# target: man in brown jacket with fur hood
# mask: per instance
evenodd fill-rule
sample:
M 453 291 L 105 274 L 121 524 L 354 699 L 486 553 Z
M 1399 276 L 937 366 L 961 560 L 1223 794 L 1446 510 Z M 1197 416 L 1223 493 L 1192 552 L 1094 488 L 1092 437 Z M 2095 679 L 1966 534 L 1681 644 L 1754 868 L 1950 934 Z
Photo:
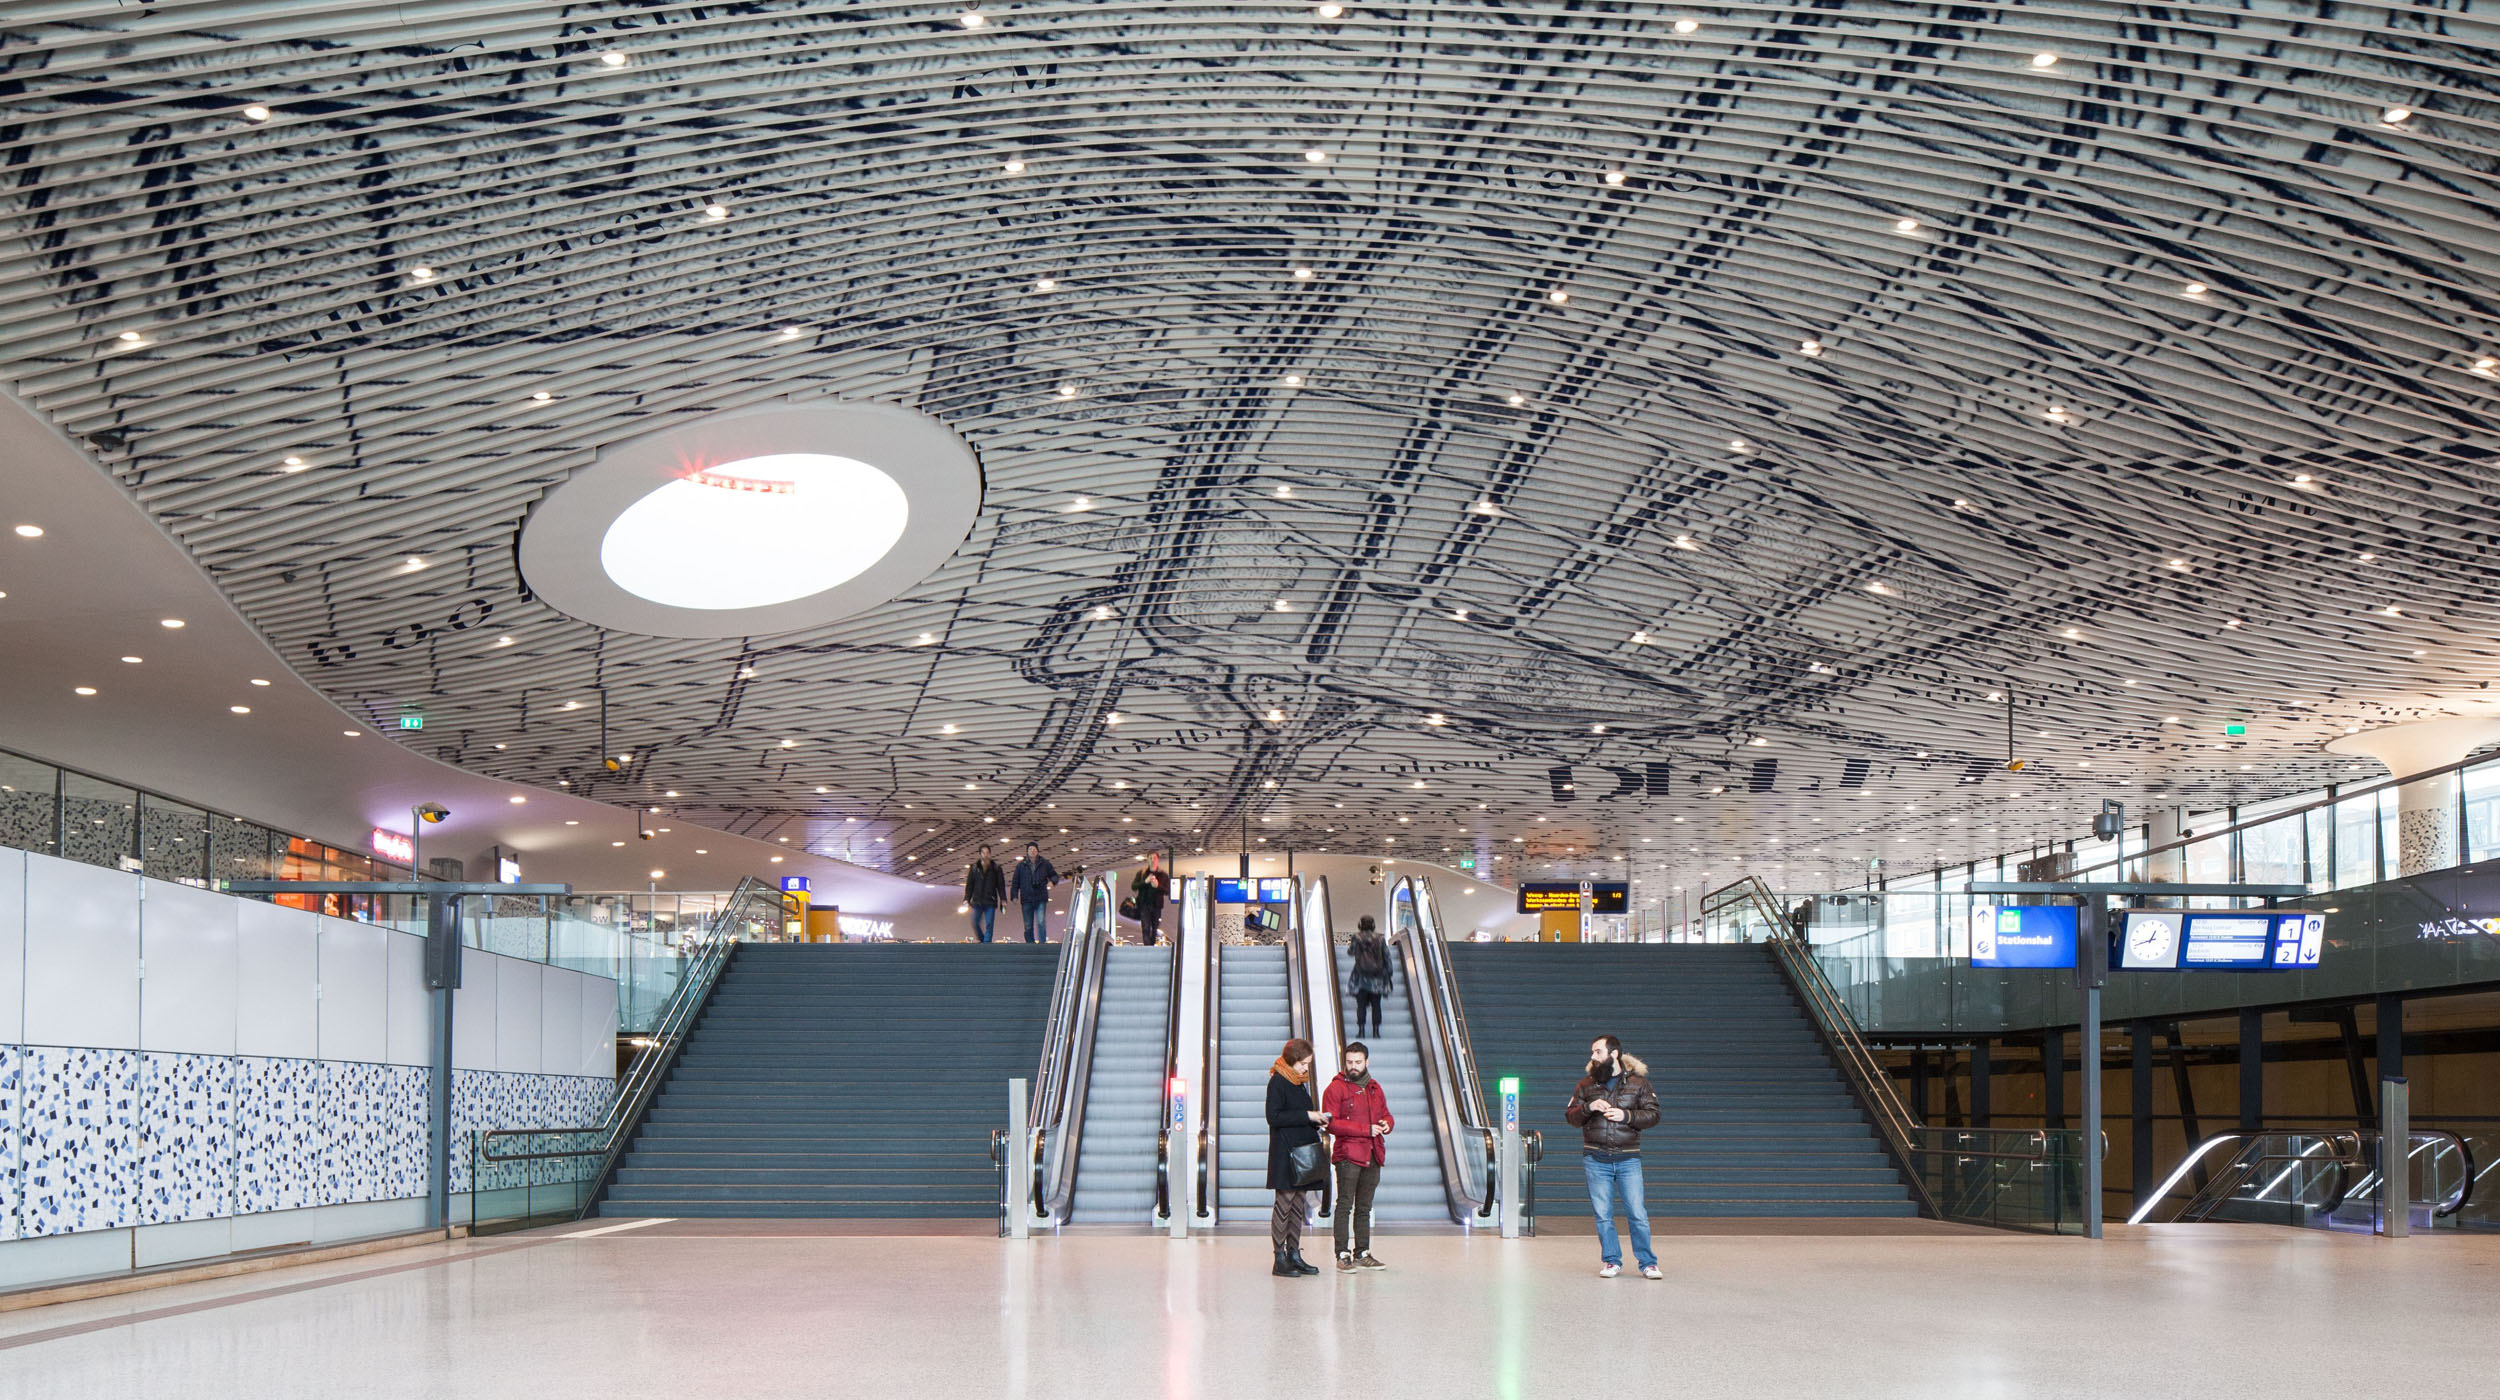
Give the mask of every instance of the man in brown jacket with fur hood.
M 1601 1248 L 1600 1278 L 1617 1277 L 1622 1263 L 1620 1242 L 1613 1217 L 1618 1199 L 1630 1226 L 1635 1257 L 1644 1277 L 1655 1281 L 1662 1277 L 1652 1245 L 1639 1147 L 1641 1131 L 1659 1123 L 1660 1107 L 1642 1061 L 1623 1052 L 1618 1038 L 1605 1034 L 1592 1043 L 1588 1074 L 1579 1082 L 1565 1111 L 1565 1119 L 1583 1130 L 1583 1161 Z

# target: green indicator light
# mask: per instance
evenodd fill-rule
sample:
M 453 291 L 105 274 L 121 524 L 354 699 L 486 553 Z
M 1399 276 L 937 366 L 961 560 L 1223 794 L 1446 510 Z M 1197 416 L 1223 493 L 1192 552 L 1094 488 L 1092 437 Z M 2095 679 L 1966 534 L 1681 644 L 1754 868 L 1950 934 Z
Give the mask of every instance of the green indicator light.
M 1506 1077 L 1499 1081 L 1500 1093 L 1506 1096 L 1516 1096 L 1519 1091 L 1519 1080 L 1515 1077 Z
M 2247 726 L 2243 723 L 2229 723 L 2224 726 L 2223 732 L 2228 736 L 2244 736 L 2247 731 Z

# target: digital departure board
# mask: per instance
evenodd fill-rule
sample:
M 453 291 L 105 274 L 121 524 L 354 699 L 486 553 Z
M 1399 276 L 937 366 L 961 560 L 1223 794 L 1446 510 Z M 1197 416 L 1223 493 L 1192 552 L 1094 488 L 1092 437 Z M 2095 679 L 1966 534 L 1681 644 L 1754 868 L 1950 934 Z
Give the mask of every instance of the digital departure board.
M 2264 970 L 2270 968 L 2276 917 L 2266 912 L 2189 913 L 2184 919 L 2179 967 L 2183 970 Z
M 1235 878 L 1217 878 L 1214 882 L 1214 902 L 1218 904 L 1249 904 L 1249 882 Z
M 1518 913 L 1579 912 L 1582 889 L 1582 882 L 1551 881 L 1547 882 L 1522 882 L 1518 888 Z M 1593 900 L 1592 913 L 1621 915 L 1627 911 L 1629 884 L 1622 881 L 1588 881 Z
M 2191 911 L 2172 909 L 2126 911 L 2118 930 L 2114 962 L 2121 970 L 2179 970 L 2239 972 L 2286 971 L 2318 967 L 2322 958 L 2324 914 L 2301 911 Z

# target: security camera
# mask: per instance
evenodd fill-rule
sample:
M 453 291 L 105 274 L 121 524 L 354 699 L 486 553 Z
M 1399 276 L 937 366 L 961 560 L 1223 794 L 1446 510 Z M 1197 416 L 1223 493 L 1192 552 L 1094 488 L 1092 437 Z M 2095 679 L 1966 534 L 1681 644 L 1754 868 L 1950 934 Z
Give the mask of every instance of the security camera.
M 425 823 L 438 824 L 446 820 L 451 815 L 447 808 L 437 803 L 424 803 L 415 808 L 415 812 Z

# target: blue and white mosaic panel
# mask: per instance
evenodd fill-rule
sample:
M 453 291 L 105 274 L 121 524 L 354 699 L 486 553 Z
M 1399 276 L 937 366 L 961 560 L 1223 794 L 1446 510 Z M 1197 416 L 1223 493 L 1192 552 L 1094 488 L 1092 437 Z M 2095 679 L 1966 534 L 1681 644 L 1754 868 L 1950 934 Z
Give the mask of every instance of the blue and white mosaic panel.
M 20 1132 L 21 1070 L 24 1054 L 20 1047 L 0 1044 L 0 1240 L 18 1239 L 23 1170 Z
M 143 1055 L 139 1150 L 134 1160 L 138 1190 L 137 1224 L 154 1224 L 214 1218 L 233 1214 L 236 1058 L 151 1052 Z
M 126 1227 L 137 1221 L 135 1157 L 138 1147 L 139 1055 L 136 1051 L 32 1046 L 24 1052 L 22 1078 L 25 1088 L 19 1119 L 24 1182 L 20 1204 L 20 1235 L 31 1237 Z

